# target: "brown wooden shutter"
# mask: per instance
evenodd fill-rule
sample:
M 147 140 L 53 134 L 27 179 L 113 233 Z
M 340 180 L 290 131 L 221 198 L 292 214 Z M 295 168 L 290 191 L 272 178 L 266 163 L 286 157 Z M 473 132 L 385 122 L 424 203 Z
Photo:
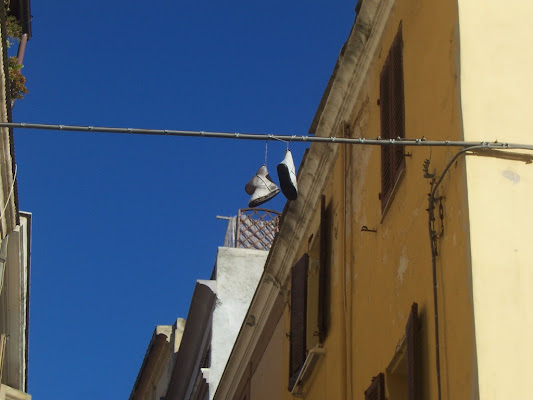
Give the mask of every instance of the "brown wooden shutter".
M 407 368 L 408 390 L 408 400 L 421 400 L 419 380 L 420 372 L 420 351 L 419 330 L 418 307 L 417 303 L 413 303 L 406 327 L 406 354 Z
M 393 84 L 392 87 L 392 100 L 391 104 L 392 126 L 391 137 L 395 139 L 405 137 L 405 122 L 404 99 L 403 64 L 403 47 L 402 28 L 400 24 L 399 30 L 395 38 L 392 46 L 390 55 L 391 61 L 391 75 Z M 393 164 L 394 182 L 398 178 L 405 165 L 404 146 L 395 146 L 393 149 Z
M 330 244 L 329 229 L 329 214 L 326 208 L 326 197 L 323 195 L 321 199 L 321 211 L 320 234 L 320 244 L 319 297 L 318 317 L 319 339 L 320 343 L 323 343 L 327 334 L 329 322 L 329 260 L 330 252 L 329 248 Z
M 380 372 L 376 377 L 372 378 L 372 382 L 368 388 L 365 392 L 365 400 L 385 400 L 385 395 L 384 374 Z
M 306 327 L 307 283 L 308 255 L 306 254 L 292 267 L 291 286 L 290 323 L 290 350 L 289 383 L 289 390 L 292 390 L 296 382 L 299 373 L 305 361 L 306 355 Z
M 391 134 L 391 115 L 390 111 L 391 97 L 391 90 L 390 57 L 387 57 L 380 76 L 380 103 L 381 125 L 381 135 L 382 139 L 389 139 Z M 381 192 L 382 208 L 384 208 L 388 201 L 393 184 L 392 167 L 392 147 L 386 145 L 381 147 L 381 172 L 382 190 Z
M 405 137 L 405 115 L 404 92 L 403 69 L 403 48 L 402 27 L 400 23 L 399 30 L 392 44 L 380 75 L 380 101 L 381 135 L 383 139 L 396 139 Z M 405 159 L 404 146 L 386 146 L 381 146 L 381 171 L 382 189 L 381 194 L 382 210 L 384 210 L 392 193 L 394 186 L 405 166 Z

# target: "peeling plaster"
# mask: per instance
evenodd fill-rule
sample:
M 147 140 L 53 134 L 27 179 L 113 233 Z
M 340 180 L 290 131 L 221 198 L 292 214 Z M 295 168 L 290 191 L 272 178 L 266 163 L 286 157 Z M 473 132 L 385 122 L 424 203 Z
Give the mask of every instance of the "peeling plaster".
M 397 278 L 400 282 L 400 284 L 403 284 L 403 278 L 408 266 L 407 248 L 408 247 L 404 246 L 400 257 L 398 269 L 397 274 Z

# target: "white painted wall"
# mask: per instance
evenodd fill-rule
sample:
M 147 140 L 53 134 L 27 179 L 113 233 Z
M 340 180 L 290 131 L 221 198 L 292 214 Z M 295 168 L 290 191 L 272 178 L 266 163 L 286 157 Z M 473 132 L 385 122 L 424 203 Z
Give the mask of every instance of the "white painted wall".
M 222 247 L 218 247 L 216 266 L 217 270 L 216 287 L 217 299 L 213 315 L 211 349 L 211 365 L 209 373 L 209 399 L 213 398 L 217 387 L 249 306 L 263 272 L 264 266 L 268 253 L 267 251 Z

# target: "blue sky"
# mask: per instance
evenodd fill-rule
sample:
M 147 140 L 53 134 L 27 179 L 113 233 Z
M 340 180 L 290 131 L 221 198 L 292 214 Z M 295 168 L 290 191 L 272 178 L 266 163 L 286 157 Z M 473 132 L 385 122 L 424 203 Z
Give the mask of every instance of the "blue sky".
M 232 216 L 249 202 L 243 187 L 264 162 L 265 142 L 208 139 L 153 137 L 15 130 L 15 140 L 20 208 L 33 213 L 31 292 L 29 390 L 34 399 L 109 399 L 128 398 L 152 333 L 156 324 L 172 324 L 177 317 L 186 317 L 195 279 L 209 279 L 218 246 L 222 244 L 226 224 L 215 216 Z M 281 134 L 306 134 L 338 55 L 353 23 L 355 1 L 221 1 L 53 1 L 32 0 L 33 32 L 24 61 L 30 94 L 14 106 L 13 122 L 25 122 Z M 276 181 L 276 165 L 283 159 L 285 143 L 269 143 L 268 168 Z M 263 206 L 282 211 L 285 200 L 282 194 Z M 297 165 L 301 160 L 305 144 L 290 145 Z

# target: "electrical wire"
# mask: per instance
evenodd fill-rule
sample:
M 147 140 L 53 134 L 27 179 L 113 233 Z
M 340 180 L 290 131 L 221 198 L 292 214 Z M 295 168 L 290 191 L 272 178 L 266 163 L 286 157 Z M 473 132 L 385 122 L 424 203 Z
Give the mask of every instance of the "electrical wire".
M 438 302 L 437 257 L 438 255 L 437 246 L 437 235 L 433 227 L 435 203 L 437 199 L 435 196 L 438 188 L 451 167 L 461 155 L 467 155 L 468 152 L 479 151 L 490 151 L 491 149 L 479 144 L 478 146 L 472 146 L 462 149 L 456 153 L 452 159 L 448 162 L 439 178 L 433 181 L 428 200 L 428 227 L 432 258 L 432 275 L 433 291 L 434 313 L 435 344 L 436 358 L 437 392 L 438 400 L 442 399 L 441 374 L 440 351 L 440 344 Z M 531 150 L 529 146 L 521 147 L 516 146 L 514 149 Z
M 124 128 L 46 124 L 0 122 L 0 127 L 27 129 L 33 129 L 101 133 L 110 133 L 144 135 L 223 138 L 228 139 L 261 140 L 271 141 L 276 140 L 295 142 L 324 143 L 333 143 L 367 145 L 373 145 L 382 146 L 386 145 L 405 146 L 432 146 L 455 147 L 468 147 L 479 146 L 484 148 L 509 149 L 522 149 L 533 150 L 533 145 L 502 142 L 493 142 L 485 141 L 475 142 L 469 141 L 427 140 L 423 137 L 419 139 L 406 139 L 402 138 L 390 139 L 382 139 L 378 135 L 377 139 L 357 138 L 335 137 L 324 137 L 304 135 L 283 135 L 217 132 L 150 129 Z
M 17 165 L 15 165 L 15 169 L 12 183 L 10 191 L 6 200 L 6 202 L 0 214 L 0 216 L 1 218 L 4 214 L 5 210 L 6 210 L 9 203 L 9 201 L 14 189 L 17 175 Z

